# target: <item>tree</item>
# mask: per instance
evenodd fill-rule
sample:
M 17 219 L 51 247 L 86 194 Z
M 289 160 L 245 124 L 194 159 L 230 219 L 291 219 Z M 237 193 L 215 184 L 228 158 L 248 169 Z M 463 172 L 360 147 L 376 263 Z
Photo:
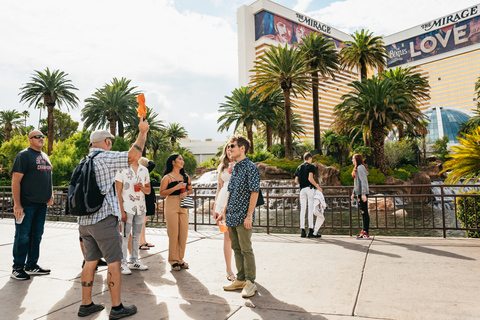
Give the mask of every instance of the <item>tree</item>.
M 178 123 L 172 123 L 168 125 L 166 129 L 166 134 L 168 138 L 169 136 L 172 146 L 173 148 L 178 139 L 182 139 L 187 137 L 189 135 L 188 134 L 184 127 L 182 126 Z
M 465 123 L 461 124 L 458 133 L 458 135 L 465 135 L 465 134 L 470 132 L 480 126 L 480 102 L 477 102 L 477 109 L 473 111 L 474 115 L 475 116 L 470 117 Z
M 290 160 L 293 159 L 292 144 L 292 129 L 291 94 L 297 98 L 299 94 L 305 98 L 310 86 L 310 74 L 312 71 L 305 56 L 304 52 L 300 51 L 293 47 L 289 48 L 286 44 L 283 48 L 280 44 L 277 48 L 272 45 L 268 51 L 255 62 L 252 79 L 252 90 L 258 95 L 265 97 L 281 87 L 284 96 L 285 134 L 285 157 Z
M 343 42 L 346 46 L 342 48 L 340 52 L 342 65 L 347 68 L 352 69 L 356 66 L 358 69 L 361 76 L 360 81 L 362 81 L 367 78 L 367 70 L 368 66 L 376 68 L 381 72 L 386 64 L 386 60 L 389 56 L 384 44 L 382 37 L 377 36 L 373 37 L 373 32 L 365 31 L 363 28 L 360 32 L 356 31 L 352 36 L 353 40 Z
M 86 104 L 81 113 L 85 128 L 90 128 L 94 130 L 98 128 L 105 128 L 108 126 L 112 135 L 116 136 L 116 125 L 119 124 L 118 136 L 124 137 L 124 132 L 123 128 L 125 123 L 129 124 L 135 122 L 136 116 L 136 97 L 141 92 L 135 91 L 136 87 L 129 87 L 131 81 L 124 78 L 118 79 L 114 78 L 110 84 L 105 84 L 103 88 L 98 89 L 90 98 L 85 99 Z
M 313 109 L 314 139 L 314 148 L 317 150 L 321 150 L 320 128 L 319 105 L 319 73 L 324 79 L 328 77 L 334 78 L 335 73 L 339 68 L 339 57 L 334 44 L 329 38 L 328 40 L 319 34 L 313 32 L 303 38 L 303 43 L 299 44 L 299 49 L 304 52 L 306 58 L 309 62 L 311 69 L 312 67 L 311 80 L 312 89 Z
M 459 182 L 462 178 L 465 185 L 471 180 L 476 184 L 480 178 L 480 127 L 476 127 L 472 132 L 465 134 L 465 137 L 459 137 L 458 139 L 461 146 L 452 146 L 451 148 L 454 153 L 448 155 L 449 160 L 444 163 L 444 172 L 450 171 L 445 182 L 455 184 Z
M 27 122 L 27 118 L 31 115 L 30 114 L 28 110 L 25 110 L 21 112 L 22 116 L 26 119 L 25 120 L 24 126 L 27 127 L 26 120 Z
M 35 71 L 34 75 L 31 78 L 31 82 L 26 84 L 20 88 L 21 92 L 20 93 L 21 97 L 20 102 L 29 102 L 29 106 L 39 106 L 42 100 L 47 109 L 47 135 L 48 141 L 47 154 L 51 156 L 53 145 L 54 136 L 53 111 L 56 105 L 60 107 L 65 104 L 67 108 L 78 106 L 79 99 L 73 92 L 73 90 L 79 90 L 71 84 L 71 80 L 67 79 L 68 74 L 59 70 L 55 70 L 51 73 L 48 67 L 45 72 Z
M 283 109 L 284 103 L 284 99 L 282 91 L 279 88 L 270 94 L 262 98 L 261 105 L 262 103 L 263 107 L 268 108 L 275 114 L 277 109 Z M 272 123 L 271 119 L 267 119 L 269 120 L 263 122 L 265 129 L 265 136 L 266 140 L 267 150 L 269 150 L 272 145 L 272 138 L 273 132 L 272 127 L 275 123 Z M 293 121 L 291 125 L 293 126 Z M 293 127 L 292 131 L 293 134 Z
M 343 165 L 343 160 L 344 160 L 349 142 L 349 138 L 346 136 L 338 134 L 331 130 L 326 130 L 323 135 L 322 140 L 323 144 L 327 149 L 336 159 L 338 164 Z
M 54 109 L 54 140 L 59 141 L 57 140 L 63 141 L 70 137 L 77 131 L 79 124 L 78 122 L 72 120 L 68 113 L 64 113 L 57 109 Z M 47 128 L 46 118 L 39 121 L 41 125 L 40 127 L 40 131 L 45 132 Z
M 280 139 L 280 144 L 285 146 L 286 130 L 284 110 L 283 108 L 279 108 L 275 111 L 275 115 L 272 119 L 272 134 Z M 300 117 L 300 115 L 292 113 L 291 118 L 291 136 L 294 138 L 298 138 L 301 136 L 305 135 L 304 125 Z M 293 150 L 293 142 L 292 144 L 292 152 Z
M 371 79 L 364 79 L 363 83 L 357 80 L 347 85 L 352 88 L 352 91 L 342 96 L 343 102 L 334 108 L 335 125 L 338 127 L 349 127 L 353 129 L 356 127 L 368 128 L 372 135 L 372 150 L 374 157 L 375 166 L 378 167 L 383 174 L 387 174 L 387 167 L 384 152 L 384 143 L 386 135 L 394 126 L 400 120 L 413 123 L 424 119 L 425 115 L 415 106 L 415 99 L 410 93 L 403 89 L 400 84 L 389 79 L 382 79 L 375 77 Z
M 241 87 L 233 90 L 231 96 L 225 96 L 226 102 L 220 104 L 219 111 L 222 115 L 218 118 L 217 123 L 221 123 L 217 131 L 222 132 L 228 130 L 233 123 L 235 132 L 241 126 L 245 128 L 247 132 L 247 136 L 250 141 L 250 148 L 245 152 L 251 154 L 254 152 L 253 127 L 258 127 L 261 122 L 270 124 L 273 115 L 273 111 L 262 104 L 260 96 L 255 96 L 254 92 L 250 90 L 250 87 Z
M 421 76 L 420 73 L 413 72 L 413 67 L 409 67 L 403 68 L 398 66 L 397 68 L 384 71 L 381 75 L 381 77 L 390 79 L 390 80 L 398 82 L 402 87 L 405 90 L 413 96 L 418 107 L 423 101 L 427 101 L 430 97 L 429 90 L 430 90 L 430 86 L 427 79 Z M 415 123 L 405 122 L 401 120 L 397 123 L 398 135 L 399 140 L 404 139 L 405 135 L 405 131 L 404 126 L 406 125 L 410 131 L 415 130 L 419 124 Z
M 0 111 L 0 120 L 6 132 L 5 137 L 8 143 L 8 140 L 9 142 L 11 137 L 11 133 L 13 130 L 17 130 L 23 125 L 22 123 L 21 116 L 22 118 L 22 113 L 18 112 L 15 110 L 6 110 L 4 111 Z

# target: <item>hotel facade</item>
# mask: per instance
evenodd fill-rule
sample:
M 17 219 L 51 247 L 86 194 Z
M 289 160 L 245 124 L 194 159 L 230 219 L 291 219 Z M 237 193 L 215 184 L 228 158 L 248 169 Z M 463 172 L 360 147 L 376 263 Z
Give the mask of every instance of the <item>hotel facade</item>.
M 474 83 L 480 75 L 478 67 L 480 63 L 480 4 L 479 4 L 394 34 L 382 37 L 390 57 L 387 61 L 387 68 L 411 66 L 429 81 L 431 88 L 430 94 L 431 98 L 418 107 L 430 116 L 434 114 L 440 117 L 434 124 L 442 123 L 444 127 L 436 130 L 430 129 L 430 139 L 433 140 L 448 133 L 449 138 L 456 136 L 448 121 L 456 118 L 451 114 L 464 114 L 468 117 L 477 105 Z M 272 45 L 294 45 L 301 42 L 302 37 L 312 32 L 317 32 L 332 40 L 339 51 L 344 41 L 352 40 L 350 35 L 309 17 L 300 12 L 296 12 L 268 0 L 258 0 L 250 5 L 240 7 L 237 12 L 239 63 L 239 86 L 249 85 L 255 61 Z M 321 131 L 329 128 L 334 120 L 332 116 L 333 108 L 342 101 L 341 96 L 351 90 L 346 84 L 359 79 L 358 69 L 338 71 L 335 77 L 320 80 L 319 108 Z M 292 110 L 301 117 L 306 133 L 305 138 L 313 138 L 312 105 L 312 96 L 292 100 L 295 104 Z

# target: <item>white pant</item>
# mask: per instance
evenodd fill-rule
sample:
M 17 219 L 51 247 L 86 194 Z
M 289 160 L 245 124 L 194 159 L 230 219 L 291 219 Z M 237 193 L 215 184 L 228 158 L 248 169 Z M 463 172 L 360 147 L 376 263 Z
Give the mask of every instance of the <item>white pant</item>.
M 123 243 L 122 244 L 123 257 L 122 262 L 127 262 L 128 254 L 128 245 L 130 233 L 132 232 L 132 241 L 131 245 L 132 253 L 129 261 L 136 261 L 139 257 L 139 245 L 141 232 L 145 219 L 146 215 L 137 215 L 126 212 L 127 216 L 127 222 L 124 223 L 122 222 L 124 230 L 122 230 Z
M 300 227 L 301 229 L 305 229 L 305 217 L 307 206 L 307 199 L 308 201 L 308 224 L 310 229 L 313 229 L 314 225 L 313 224 L 314 202 L 314 194 L 315 188 L 306 187 L 300 190 Z

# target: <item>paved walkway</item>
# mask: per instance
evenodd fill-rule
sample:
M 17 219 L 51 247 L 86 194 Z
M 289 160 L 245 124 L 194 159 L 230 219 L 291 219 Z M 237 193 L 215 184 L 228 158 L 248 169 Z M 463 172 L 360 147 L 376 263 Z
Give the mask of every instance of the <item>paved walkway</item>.
M 369 319 L 464 319 L 479 319 L 480 283 L 480 239 L 377 237 L 368 241 L 361 241 L 345 236 L 326 236 L 320 239 L 303 239 L 296 235 L 271 234 L 254 234 L 254 248 L 257 264 L 257 295 L 249 299 L 242 299 L 239 292 L 224 292 L 222 286 L 226 284 L 222 247 L 223 243 L 221 234 L 217 232 L 189 232 L 186 259 L 192 268 L 172 273 L 167 263 L 168 251 L 168 240 L 165 229 L 147 229 L 147 239 L 157 246 L 148 251 L 141 251 L 142 261 L 150 267 L 148 271 L 133 271 L 133 275 L 123 276 L 122 299 L 126 304 L 136 303 L 139 312 L 128 319 L 214 319 L 244 320 L 249 319 L 305 319 L 326 320 Z M 80 277 L 82 257 L 79 247 L 77 225 L 71 223 L 47 222 L 41 249 L 40 265 L 52 269 L 52 274 L 45 276 L 37 276 L 28 281 L 18 281 L 10 278 L 14 230 L 13 219 L 2 219 L 0 223 L 0 319 L 79 319 L 76 315 L 81 299 Z M 107 319 L 110 308 L 110 297 L 106 284 L 106 267 L 100 267 L 94 282 L 94 302 L 105 302 L 106 310 L 85 319 Z

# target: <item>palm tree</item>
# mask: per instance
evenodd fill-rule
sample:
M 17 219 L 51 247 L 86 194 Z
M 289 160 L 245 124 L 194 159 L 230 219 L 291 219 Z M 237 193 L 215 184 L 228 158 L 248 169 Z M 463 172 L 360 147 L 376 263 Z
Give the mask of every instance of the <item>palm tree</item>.
M 375 161 L 375 166 L 379 168 L 382 173 L 387 174 L 387 167 L 385 159 L 384 150 L 385 131 L 392 130 L 395 123 L 401 120 L 407 122 L 414 123 L 424 119 L 425 115 L 415 106 L 415 99 L 410 93 L 403 89 L 400 84 L 389 79 L 382 79 L 375 77 L 371 79 L 364 79 L 363 83 L 359 81 L 354 81 L 348 85 L 354 90 L 342 96 L 343 102 L 334 108 L 334 114 L 336 126 L 341 127 L 349 127 L 353 128 L 357 127 L 368 128 L 372 135 L 372 149 Z
M 324 134 L 322 138 L 323 145 L 326 147 L 329 152 L 333 154 L 337 161 L 342 167 L 343 164 L 343 160 L 345 156 L 349 142 L 349 138 L 346 136 L 338 134 L 332 130 L 325 130 Z
M 39 110 L 39 118 L 37 130 L 38 129 L 40 128 L 41 117 L 42 111 L 45 107 L 44 103 L 40 102 L 33 108 L 38 108 Z
M 457 137 L 461 146 L 452 146 L 451 149 L 455 152 L 447 156 L 451 159 L 444 163 L 444 168 L 443 172 L 450 171 L 445 183 L 457 184 L 462 178 L 465 185 L 471 180 L 476 184 L 480 178 L 480 127 L 476 127 L 472 132 L 465 134 L 465 137 Z
M 421 105 L 422 101 L 428 100 L 430 98 L 429 89 L 430 91 L 430 86 L 427 79 L 421 76 L 420 73 L 413 72 L 413 67 L 409 67 L 403 68 L 398 66 L 397 68 L 384 71 L 380 76 L 397 82 L 409 93 L 415 98 L 417 106 Z M 410 130 L 414 130 L 417 124 L 417 123 L 404 122 L 400 120 L 396 125 L 398 130 L 398 137 L 400 141 L 405 138 L 405 132 L 404 125 L 406 125 Z
M 171 144 L 173 148 L 178 139 L 182 139 L 187 137 L 189 135 L 188 134 L 184 127 L 182 126 L 178 123 L 170 123 L 166 129 L 166 134 L 169 139 L 170 137 Z
M 78 106 L 79 99 L 72 91 L 78 89 L 72 85 L 71 80 L 67 79 L 68 74 L 59 70 L 55 70 L 51 73 L 48 67 L 45 72 L 35 71 L 31 78 L 31 82 L 26 84 L 21 89 L 20 95 L 21 97 L 20 102 L 29 102 L 29 107 L 33 105 L 37 107 L 42 100 L 47 109 L 47 127 L 48 125 L 47 135 L 48 141 L 47 154 L 51 155 L 53 144 L 53 111 L 56 105 L 60 107 L 65 104 L 67 108 Z
M 292 141 L 291 94 L 297 98 L 299 93 L 304 99 L 310 87 L 310 74 L 312 71 L 309 65 L 309 61 L 305 57 L 305 53 L 293 47 L 289 48 L 286 44 L 283 48 L 280 44 L 278 47 L 272 45 L 268 51 L 255 62 L 252 79 L 252 90 L 263 97 L 267 96 L 279 88 L 283 90 L 284 99 L 285 131 L 285 157 L 290 160 L 293 159 Z
M 283 109 L 284 103 L 284 99 L 282 91 L 279 88 L 267 96 L 262 98 L 261 104 L 265 107 L 270 109 L 274 114 L 277 109 Z M 266 138 L 267 148 L 268 151 L 272 145 L 272 122 L 270 117 L 268 120 L 263 122 L 265 129 L 264 134 Z M 293 133 L 293 128 L 292 131 Z
M 21 112 L 22 116 L 24 116 L 25 119 L 24 126 L 27 127 L 26 120 L 27 122 L 27 117 L 31 116 L 30 115 L 29 111 L 27 110 L 25 110 Z
M 231 96 L 225 96 L 226 102 L 220 104 L 219 111 L 222 115 L 218 118 L 217 123 L 221 123 L 217 131 L 222 132 L 228 130 L 233 123 L 235 132 L 241 125 L 247 130 L 247 136 L 250 141 L 250 147 L 247 153 L 252 154 L 254 149 L 253 142 L 253 126 L 258 127 L 262 123 L 266 123 L 271 124 L 271 120 L 273 115 L 273 111 L 262 103 L 261 99 L 258 95 L 256 96 L 249 86 L 234 89 Z
M 140 92 L 134 91 L 137 87 L 128 87 L 131 81 L 124 78 L 119 80 L 114 78 L 110 84 L 105 84 L 103 88 L 98 89 L 90 98 L 85 99 L 86 104 L 81 113 L 85 128 L 90 128 L 93 130 L 97 128 L 103 128 L 109 126 L 112 135 L 116 136 L 116 124 L 119 123 L 119 136 L 124 137 L 123 123 L 135 122 L 136 116 L 136 97 Z
M 166 130 L 163 130 L 159 131 L 153 131 L 152 133 L 150 130 L 148 135 L 152 138 L 149 141 L 149 148 L 153 153 L 153 160 L 156 161 L 157 159 L 157 152 L 160 150 L 170 150 L 171 148 L 171 144 L 169 139 L 167 135 L 166 134 Z
M 18 112 L 15 110 L 7 110 L 5 111 L 0 111 L 0 120 L 6 132 L 5 137 L 7 141 L 10 141 L 11 137 L 11 133 L 13 130 L 17 130 L 23 125 L 22 122 L 23 122 L 21 118 L 22 117 L 22 113 Z
M 280 144 L 285 145 L 286 130 L 284 110 L 283 108 L 279 108 L 275 110 L 275 115 L 272 119 L 272 134 L 280 139 Z M 305 135 L 304 125 L 301 119 L 300 115 L 292 113 L 291 118 L 291 128 L 293 139 L 298 138 Z
M 311 77 L 313 105 L 314 142 L 314 146 L 316 150 L 321 150 L 320 129 L 321 131 L 319 112 L 319 96 L 318 92 L 319 84 L 319 73 L 324 78 L 330 77 L 334 79 L 335 71 L 339 70 L 339 57 L 332 40 L 328 40 L 319 34 L 313 32 L 303 38 L 303 42 L 299 46 L 300 50 L 304 52 L 306 60 L 307 58 L 312 69 Z
M 360 32 L 356 31 L 351 35 L 354 41 L 348 41 L 344 42 L 345 47 L 342 48 L 340 52 L 342 65 L 349 69 L 353 69 L 356 65 L 361 75 L 360 82 L 367 78 L 367 70 L 368 66 L 376 68 L 381 72 L 384 68 L 386 64 L 386 60 L 388 57 L 388 53 L 384 45 L 382 37 L 377 36 L 373 37 L 373 32 L 365 31 L 363 28 Z
M 158 113 L 154 112 L 152 108 L 147 107 L 147 111 L 146 115 L 144 119 L 148 121 L 149 127 L 149 133 L 146 138 L 145 147 L 143 151 L 143 156 L 146 156 L 146 149 L 153 149 L 157 142 L 154 140 L 158 139 L 158 135 L 155 133 L 164 132 L 165 128 L 162 120 L 157 120 Z M 137 137 L 139 133 L 138 127 L 140 119 L 139 117 L 135 117 L 135 119 L 127 125 L 128 138 L 131 143 L 133 143 Z
M 467 133 L 480 126 L 480 102 L 478 102 L 477 105 L 477 109 L 472 111 L 475 115 L 469 118 L 465 123 L 461 124 L 458 133 L 458 135 L 464 135 Z

